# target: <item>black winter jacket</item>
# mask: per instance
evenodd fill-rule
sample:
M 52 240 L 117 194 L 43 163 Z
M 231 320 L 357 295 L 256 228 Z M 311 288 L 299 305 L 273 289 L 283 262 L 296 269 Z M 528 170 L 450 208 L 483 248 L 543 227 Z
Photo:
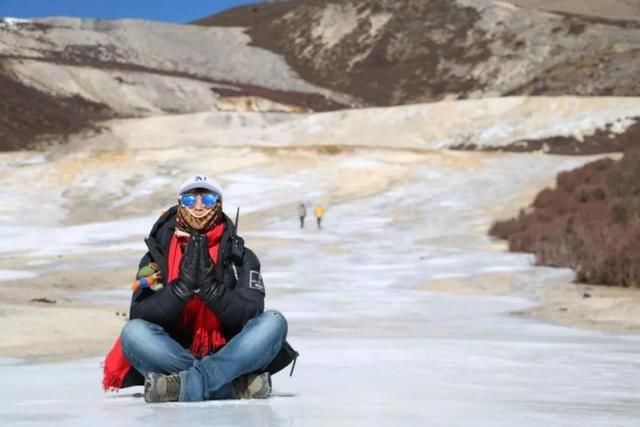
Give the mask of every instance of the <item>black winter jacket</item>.
M 231 256 L 231 246 L 235 236 L 235 227 L 230 219 L 224 214 L 225 229 L 220 242 L 219 261 L 216 265 L 216 274 L 218 281 L 224 285 L 223 295 L 210 305 L 222 323 L 225 337 L 229 340 L 241 331 L 246 322 L 262 313 L 264 309 L 265 290 L 260 275 L 260 264 L 256 255 L 249 248 L 244 248 L 241 261 Z M 133 292 L 130 310 L 130 319 L 142 319 L 161 325 L 168 334 L 185 348 L 190 348 L 192 335 L 179 327 L 179 321 L 186 302 L 180 300 L 171 289 L 171 285 L 166 285 L 156 292 L 148 288 Z M 148 251 L 140 261 L 140 268 L 152 262 L 158 263 L 163 278 L 168 277 L 168 255 L 170 243 L 175 230 L 177 206 L 173 206 L 158 219 L 145 241 Z M 273 361 L 265 370 L 273 374 L 290 364 L 299 354 L 286 342 L 282 349 Z M 142 375 L 129 374 L 125 380 L 125 386 L 140 384 L 144 382 Z

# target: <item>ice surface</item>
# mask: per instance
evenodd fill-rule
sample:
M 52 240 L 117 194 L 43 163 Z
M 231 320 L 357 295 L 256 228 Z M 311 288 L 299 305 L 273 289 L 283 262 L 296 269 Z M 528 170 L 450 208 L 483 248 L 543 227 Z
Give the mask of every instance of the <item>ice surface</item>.
M 237 401 L 148 405 L 139 396 L 141 387 L 105 394 L 100 389 L 100 358 L 53 364 L 36 360 L 6 359 L 0 362 L 0 426 L 98 426 L 157 427 L 209 425 L 264 426 L 636 426 L 640 417 L 640 338 L 567 329 L 511 314 L 531 306 L 527 291 L 546 279 L 568 271 L 532 267 L 529 255 L 503 253 L 485 236 L 493 207 L 509 203 L 531 181 L 586 162 L 586 158 L 570 158 L 528 155 L 502 155 L 488 158 L 472 169 L 433 164 L 413 164 L 413 179 L 371 196 L 334 202 L 328 210 L 320 232 L 311 217 L 306 229 L 298 230 L 296 214 L 279 210 L 281 204 L 294 207 L 302 191 L 297 187 L 301 181 L 319 196 L 329 191 L 319 183 L 309 185 L 319 176 L 311 171 L 277 178 L 262 169 L 247 173 L 228 173 L 225 195 L 227 201 L 243 200 L 253 208 L 271 212 L 260 228 L 244 234 L 248 243 L 257 242 L 267 288 L 267 307 L 281 310 L 289 320 L 290 341 L 301 354 L 292 378 L 285 371 L 274 377 L 274 396 L 264 401 Z M 49 245 L 29 259 L 65 251 L 89 253 L 108 247 L 128 247 L 132 234 L 146 232 L 152 216 L 124 221 L 48 228 Z M 460 277 L 476 278 L 496 272 L 509 275 L 518 295 L 488 296 L 459 295 L 429 292 L 431 280 Z M 24 228 L 21 239 L 3 240 L 0 255 L 5 256 L 17 248 L 31 251 L 39 247 L 33 228 Z M 75 298 L 99 299 L 105 304 L 128 301 L 129 295 L 123 291 L 93 291 Z M 115 252 L 101 251 L 99 258 L 112 262 L 125 262 Z M 377 163 L 365 156 L 348 164 L 362 167 Z M 20 228 L 0 228 L 0 235 L 7 239 Z
M 321 337 L 292 336 L 291 340 L 302 354 L 292 378 L 283 373 L 274 376 L 274 396 L 265 401 L 228 401 L 179 404 L 148 405 L 138 396 L 142 387 L 130 388 L 116 394 L 103 394 L 98 386 L 100 380 L 99 359 L 57 364 L 21 364 L 13 360 L 0 364 L 1 388 L 0 424 L 10 426 L 147 426 L 204 425 L 267 426 L 388 425 L 431 426 L 611 426 L 636 425 L 639 416 L 637 375 L 640 365 L 637 356 L 639 342 L 591 334 L 581 334 L 504 318 L 495 320 L 506 324 L 504 333 L 492 336 L 473 327 L 473 319 L 467 318 L 467 331 L 446 326 L 447 317 L 438 321 L 447 331 L 438 331 L 436 325 L 428 326 L 422 333 L 384 338 L 358 337 L 356 325 L 349 325 L 352 337 L 333 337 L 329 327 L 317 324 Z M 450 312 L 465 308 L 450 300 Z M 426 326 L 431 321 L 422 318 L 419 323 Z M 485 321 L 486 315 L 479 315 L 478 320 Z
M 0 269 L 0 281 L 9 281 L 15 279 L 20 279 L 34 277 L 37 275 L 30 271 L 16 270 L 6 270 Z

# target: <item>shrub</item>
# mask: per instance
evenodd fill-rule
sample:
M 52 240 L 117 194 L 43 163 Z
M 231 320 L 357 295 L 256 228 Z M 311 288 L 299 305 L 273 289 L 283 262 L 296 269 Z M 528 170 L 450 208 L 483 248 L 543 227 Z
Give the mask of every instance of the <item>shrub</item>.
M 323 154 L 334 155 L 340 154 L 343 150 L 341 146 L 337 145 L 320 145 L 318 151 Z
M 605 159 L 596 161 L 574 170 L 560 173 L 557 178 L 557 187 L 553 189 L 546 188 L 537 195 L 532 204 L 532 208 L 526 211 L 522 210 L 516 218 L 495 222 L 489 230 L 490 235 L 508 240 L 510 250 L 534 253 L 536 265 L 574 268 L 577 280 L 585 283 L 640 287 L 640 152 L 627 152 L 620 161 Z
M 576 199 L 581 203 L 586 203 L 591 201 L 595 201 L 604 200 L 606 197 L 606 193 L 603 187 L 599 186 L 594 186 L 585 185 L 579 186 L 576 190 Z

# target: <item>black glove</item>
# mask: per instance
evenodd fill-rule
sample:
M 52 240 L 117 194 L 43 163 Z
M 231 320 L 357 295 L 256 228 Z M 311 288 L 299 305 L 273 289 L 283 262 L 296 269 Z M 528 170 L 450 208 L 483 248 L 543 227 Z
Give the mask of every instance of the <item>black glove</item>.
M 198 286 L 199 272 L 198 268 L 199 266 L 201 237 L 192 234 L 188 241 L 180 263 L 180 272 L 178 280 L 173 283 L 171 287 L 175 295 L 182 301 L 187 301 L 192 298 Z
M 221 296 L 224 291 L 224 287 L 217 279 L 215 273 L 215 266 L 209 254 L 207 239 L 206 235 L 202 235 L 200 240 L 199 251 L 200 258 L 199 269 L 200 290 L 199 295 L 205 303 L 210 303 L 216 301 Z

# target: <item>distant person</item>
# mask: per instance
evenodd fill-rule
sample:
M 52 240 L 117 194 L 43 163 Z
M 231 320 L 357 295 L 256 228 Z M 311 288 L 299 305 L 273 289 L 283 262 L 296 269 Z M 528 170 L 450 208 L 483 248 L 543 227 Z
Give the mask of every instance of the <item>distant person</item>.
M 297 208 L 298 213 L 300 220 L 300 228 L 304 228 L 304 221 L 307 213 L 306 206 L 303 204 L 305 203 L 300 203 Z
M 152 228 L 146 242 L 149 251 L 141 259 L 130 308 L 130 319 L 124 327 L 119 338 L 105 359 L 103 384 L 104 390 L 144 384 L 145 402 L 196 401 L 217 399 L 266 398 L 271 394 L 271 376 L 297 358 L 297 353 L 286 343 L 287 321 L 281 313 L 272 310 L 264 311 L 265 288 L 261 277 L 259 260 L 236 233 L 236 226 L 222 211 L 223 192 L 217 182 L 203 175 L 197 175 L 183 182 L 177 193 L 178 203 L 161 215 Z
M 323 228 L 321 226 L 322 219 L 324 215 L 325 210 L 321 205 L 317 205 L 315 209 L 315 214 L 317 221 L 317 225 L 318 229 L 319 229 Z

